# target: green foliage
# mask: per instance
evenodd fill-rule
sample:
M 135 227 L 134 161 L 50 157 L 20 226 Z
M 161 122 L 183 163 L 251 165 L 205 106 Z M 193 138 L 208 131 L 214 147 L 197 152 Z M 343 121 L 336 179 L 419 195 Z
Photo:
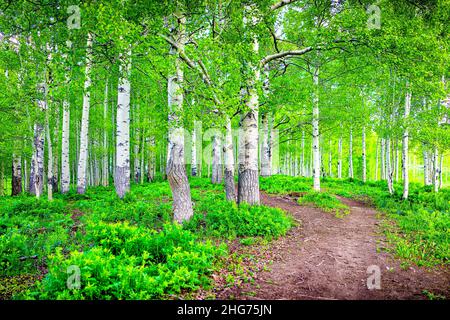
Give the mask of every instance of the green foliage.
M 293 225 L 293 219 L 289 217 L 280 209 L 263 206 L 250 206 L 245 204 L 237 205 L 224 200 L 217 199 L 217 197 L 211 196 L 196 204 L 196 213 L 185 226 L 188 230 L 200 230 L 207 235 L 215 237 L 232 239 L 236 237 L 258 236 L 267 237 L 277 237 L 285 234 Z
M 65 204 L 61 201 L 57 200 L 50 202 L 44 199 L 39 199 L 24 197 L 16 198 L 4 198 L 0 199 L 0 276 L 15 275 L 20 273 L 27 272 L 35 273 L 40 265 L 44 262 L 46 255 L 50 254 L 58 247 L 70 247 L 67 231 L 72 224 L 70 216 L 65 213 Z
M 305 182 L 305 180 L 296 179 L 292 179 L 292 177 L 280 175 L 275 175 L 277 176 L 265 177 L 260 178 L 260 189 L 272 194 L 287 194 L 293 192 L 306 192 L 311 190 L 311 187 L 309 183 Z
M 322 192 L 311 191 L 298 199 L 298 204 L 312 204 L 326 212 L 333 212 L 336 217 L 342 217 L 350 213 L 349 207 L 344 204 L 334 196 L 328 193 Z
M 49 272 L 42 282 L 38 284 L 36 289 L 28 291 L 25 298 L 52 299 L 149 299 L 161 298 L 167 295 L 180 293 L 182 289 L 195 290 L 210 283 L 208 276 L 213 269 L 213 263 L 216 258 L 223 255 L 227 252 L 225 244 L 217 247 L 210 242 L 201 242 L 197 240 L 195 235 L 176 224 L 165 224 L 162 230 L 158 232 L 139 227 L 131 226 L 126 223 L 107 224 L 103 223 L 86 228 L 86 241 L 90 241 L 93 248 L 83 252 L 72 251 L 67 258 L 59 249 L 55 254 L 50 256 L 49 267 Z M 69 266 L 76 266 L 81 270 L 80 289 L 67 289 L 67 283 Z

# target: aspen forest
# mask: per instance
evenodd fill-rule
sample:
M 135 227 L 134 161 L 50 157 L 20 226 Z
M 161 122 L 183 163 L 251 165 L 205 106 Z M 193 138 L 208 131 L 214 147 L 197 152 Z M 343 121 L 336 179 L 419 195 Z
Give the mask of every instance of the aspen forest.
M 450 296 L 450 139 L 449 0 L 4 0 L 0 4 L 0 300 L 447 300 Z

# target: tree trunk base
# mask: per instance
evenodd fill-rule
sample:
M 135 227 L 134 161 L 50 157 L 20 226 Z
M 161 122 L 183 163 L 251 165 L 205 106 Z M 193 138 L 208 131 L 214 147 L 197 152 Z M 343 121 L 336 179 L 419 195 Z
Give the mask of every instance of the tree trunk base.
M 259 183 L 258 170 L 251 170 L 247 169 L 239 173 L 238 184 L 238 203 L 247 203 L 251 205 L 260 205 Z

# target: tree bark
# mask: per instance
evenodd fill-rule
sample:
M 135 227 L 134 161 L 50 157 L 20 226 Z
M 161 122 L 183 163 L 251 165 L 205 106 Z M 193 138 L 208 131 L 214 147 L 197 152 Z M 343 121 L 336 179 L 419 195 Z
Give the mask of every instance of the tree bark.
M 313 92 L 313 103 L 312 126 L 313 132 L 312 136 L 313 160 L 313 187 L 315 191 L 320 191 L 320 154 L 319 123 L 319 67 L 316 66 L 314 70 L 313 77 L 313 83 L 314 87 Z
M 22 187 L 21 158 L 19 155 L 14 154 L 13 156 L 12 169 L 12 196 L 18 195 L 22 193 Z
M 247 114 L 242 118 L 239 124 L 240 144 L 240 148 L 238 172 L 238 203 L 247 203 L 251 205 L 260 204 L 258 164 L 258 122 L 259 100 L 257 85 L 260 80 L 260 68 L 257 66 L 253 68 L 254 71 L 253 78 L 248 80 L 248 97 L 246 103 L 248 110 Z M 253 43 L 253 51 L 256 56 L 259 52 L 259 46 L 258 39 L 254 36 Z
M 379 146 L 378 139 L 377 137 L 376 146 L 376 153 L 375 158 L 376 156 L 376 162 L 374 176 L 376 182 L 378 179 L 378 175 L 379 159 Z
M 34 193 L 38 199 L 43 194 L 44 174 L 44 127 L 40 124 L 36 123 L 34 126 L 34 153 L 32 163 L 33 168 L 32 172 L 33 176 L 31 180 L 33 184 L 32 193 Z
M 426 186 L 430 184 L 429 173 L 429 161 L 428 152 L 424 145 L 423 147 L 423 156 L 424 166 L 423 164 L 424 172 L 424 185 Z
M 184 157 L 184 132 L 180 116 L 183 108 L 183 87 L 184 76 L 181 64 L 181 59 L 177 56 L 175 59 L 175 73 L 168 76 L 168 97 L 169 115 L 168 119 L 169 133 L 169 137 L 167 169 L 167 177 L 172 191 L 173 201 L 174 220 L 181 223 L 190 219 L 193 214 L 190 187 L 186 173 Z M 175 37 L 179 50 L 184 50 L 184 46 L 186 42 L 185 26 L 186 22 L 186 17 L 182 13 L 178 11 L 176 17 L 178 21 L 178 25 L 175 32 Z M 172 46 L 170 51 L 171 55 L 176 55 L 176 48 Z
M 226 130 L 224 148 L 223 146 L 225 165 L 225 184 L 226 200 L 236 202 L 236 192 L 234 178 L 234 169 L 235 171 L 234 164 L 233 143 L 233 139 L 231 125 L 231 121 L 228 116 L 226 119 Z
M 197 132 L 195 124 L 195 121 L 192 133 L 192 139 L 191 158 L 191 176 L 195 177 L 196 175 L 197 177 Z
M 365 126 L 363 126 L 362 129 L 362 181 L 365 183 L 367 179 L 367 169 L 366 150 L 366 135 Z
M 85 76 L 84 89 L 83 102 L 82 117 L 80 137 L 79 155 L 77 171 L 77 193 L 82 194 L 86 193 L 86 187 L 87 179 L 86 179 L 88 160 L 88 142 L 89 120 L 90 102 L 90 98 L 91 76 L 90 76 L 92 64 L 92 53 L 93 35 L 89 31 L 88 35 L 86 53 L 86 59 Z
M 406 200 L 409 195 L 409 139 L 408 120 L 410 112 L 411 100 L 411 93 L 408 91 L 406 95 L 404 116 L 405 126 L 403 134 L 402 153 L 402 167 L 403 189 L 403 193 L 402 198 Z
M 436 147 L 434 148 L 433 157 L 433 161 L 432 159 L 433 165 L 433 172 L 432 181 L 434 193 L 439 191 L 439 176 L 440 172 L 439 165 L 439 157 L 438 148 Z
M 261 153 L 260 160 L 261 158 L 261 173 L 260 171 L 261 176 L 266 177 L 271 175 L 270 156 L 269 133 L 268 119 L 268 115 L 267 113 L 263 113 L 261 117 L 262 134 Z
M 69 104 L 66 99 L 63 103 L 63 110 L 62 139 L 62 143 L 61 147 L 62 151 L 61 156 L 61 192 L 65 193 L 69 192 L 70 186 L 70 164 L 69 160 L 70 148 L 70 108 Z
M 103 146 L 102 169 L 102 185 L 104 186 L 108 186 L 109 184 L 109 176 L 108 153 L 108 132 L 107 124 L 109 120 L 108 117 L 108 78 L 106 79 L 104 95 L 103 112 L 103 119 L 104 123 L 103 134 Z
M 46 114 L 46 129 L 47 147 L 48 155 L 47 182 L 47 196 L 49 201 L 53 201 L 53 182 L 54 178 L 53 171 L 53 151 L 50 130 L 48 113 L 49 111 L 47 107 Z
M 342 136 L 339 137 L 338 146 L 338 178 L 341 179 L 342 179 L 342 153 L 343 141 Z
M 120 75 L 118 89 L 118 96 L 116 122 L 116 170 L 114 178 L 115 189 L 118 196 L 122 199 L 130 189 L 130 94 L 131 86 L 129 80 L 131 69 L 131 50 L 123 57 L 123 60 L 120 66 Z
M 218 184 L 222 183 L 222 153 L 221 140 L 220 133 L 218 132 L 213 136 L 212 149 L 212 169 L 211 182 L 214 184 Z
M 391 149 L 391 142 L 390 138 L 387 138 L 385 147 L 386 149 L 386 169 L 385 169 L 387 181 L 388 185 L 389 193 L 392 194 L 394 193 L 393 182 L 393 171 L 391 167 L 391 155 L 390 157 Z
M 349 178 L 353 179 L 354 178 L 353 161 L 353 134 L 352 127 L 350 128 L 349 143 Z

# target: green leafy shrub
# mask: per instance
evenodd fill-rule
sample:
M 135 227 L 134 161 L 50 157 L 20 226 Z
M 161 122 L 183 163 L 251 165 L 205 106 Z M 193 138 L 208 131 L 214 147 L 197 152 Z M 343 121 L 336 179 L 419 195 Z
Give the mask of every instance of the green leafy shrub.
M 286 233 L 293 225 L 293 219 L 289 217 L 280 209 L 263 206 L 250 206 L 245 204 L 237 205 L 229 202 L 213 199 L 210 201 L 202 201 L 196 208 L 197 213 L 194 216 L 185 226 L 189 230 L 202 230 L 208 235 L 216 237 L 232 238 L 250 236 L 277 237 Z
M 49 272 L 42 282 L 38 283 L 35 289 L 27 292 L 24 297 L 31 299 L 153 299 L 172 294 L 178 294 L 184 289 L 194 290 L 209 284 L 208 275 L 212 272 L 215 259 L 227 252 L 225 244 L 217 247 L 210 242 L 201 242 L 197 240 L 195 235 L 176 224 L 165 224 L 161 232 L 151 232 L 147 229 L 122 223 L 91 225 L 87 230 L 87 240 L 93 242 L 94 247 L 84 252 L 72 251 L 67 259 L 60 250 L 50 256 L 49 267 Z M 80 288 L 76 289 L 67 288 L 68 271 L 70 266 L 77 266 L 80 271 Z
M 275 194 L 288 194 L 294 192 L 306 192 L 311 190 L 311 182 L 306 180 L 303 178 L 286 176 L 276 175 L 277 176 L 265 177 L 260 178 L 260 189 L 268 193 Z

